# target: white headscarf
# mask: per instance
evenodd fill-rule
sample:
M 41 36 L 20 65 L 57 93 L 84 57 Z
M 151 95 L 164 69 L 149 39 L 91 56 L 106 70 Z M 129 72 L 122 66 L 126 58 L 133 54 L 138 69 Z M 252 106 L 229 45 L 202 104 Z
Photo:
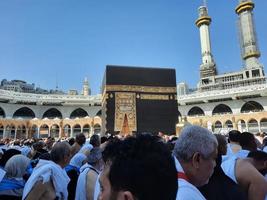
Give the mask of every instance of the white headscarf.
M 81 167 L 83 163 L 86 159 L 87 158 L 85 154 L 81 153 L 77 153 L 77 155 L 76 153 L 70 161 L 70 165 L 74 166 L 78 168 L 79 168 Z
M 25 173 L 27 168 L 30 163 L 30 159 L 27 157 L 23 155 L 18 154 L 11 157 L 7 162 L 5 166 L 6 176 L 9 178 L 22 178 Z

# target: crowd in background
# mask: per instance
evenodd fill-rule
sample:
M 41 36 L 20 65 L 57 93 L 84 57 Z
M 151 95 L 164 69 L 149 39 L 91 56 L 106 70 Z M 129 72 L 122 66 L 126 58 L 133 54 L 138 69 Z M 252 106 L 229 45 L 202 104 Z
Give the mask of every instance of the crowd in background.
M 122 137 L 113 135 L 100 137 L 96 134 L 87 139 L 83 133 L 78 134 L 75 138 L 65 138 L 57 139 L 49 137 L 44 139 L 11 140 L 7 138 L 0 141 L 0 200 L 6 200 L 18 199 L 29 200 L 43 199 L 50 200 L 58 199 L 71 200 L 112 200 L 116 199 L 135 200 L 170 200 L 174 199 L 189 200 L 199 199 L 218 200 L 237 199 L 262 200 L 267 199 L 267 138 L 265 133 L 254 134 L 247 132 L 242 133 L 236 130 L 232 130 L 226 135 L 214 134 L 204 128 L 197 126 L 186 126 L 178 137 L 161 134 L 155 135 L 148 133 L 138 133 L 132 136 Z

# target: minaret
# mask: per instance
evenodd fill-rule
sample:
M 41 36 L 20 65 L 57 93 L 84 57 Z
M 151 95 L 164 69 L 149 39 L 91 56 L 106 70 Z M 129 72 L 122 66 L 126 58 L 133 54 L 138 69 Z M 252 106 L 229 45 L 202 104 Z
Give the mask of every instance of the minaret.
M 195 23 L 199 29 L 200 33 L 201 48 L 202 58 L 202 63 L 200 66 L 200 77 L 201 79 L 207 77 L 215 76 L 217 73 L 216 69 L 216 65 L 213 59 L 212 53 L 211 52 L 210 35 L 209 30 L 209 26 L 211 22 L 211 18 L 208 16 L 208 12 L 207 7 L 205 2 L 204 1 L 204 5 L 200 7 L 199 6 L 198 12 L 199 10 L 199 16 Z
M 239 25 L 241 48 L 241 52 L 242 58 L 244 62 L 244 67 L 247 69 L 262 68 L 262 66 L 259 62 L 258 59 L 260 56 L 260 52 L 258 47 L 254 22 L 253 15 L 254 4 L 252 0 L 239 0 L 239 4 L 236 8 L 235 10 L 236 12 L 239 16 Z
M 91 95 L 91 91 L 89 87 L 89 83 L 87 77 L 84 79 L 83 86 L 83 90 L 82 94 L 85 96 Z

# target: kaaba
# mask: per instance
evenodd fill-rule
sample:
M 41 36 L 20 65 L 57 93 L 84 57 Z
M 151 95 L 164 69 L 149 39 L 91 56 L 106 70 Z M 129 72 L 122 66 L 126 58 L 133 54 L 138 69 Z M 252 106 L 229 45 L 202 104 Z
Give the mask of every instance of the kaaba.
M 155 134 L 161 132 L 165 134 L 175 134 L 176 126 L 178 122 L 178 110 L 177 99 L 176 78 L 175 69 L 163 68 L 155 68 L 137 67 L 121 66 L 107 65 L 102 84 L 102 125 L 103 131 L 106 133 L 126 135 L 135 133 L 148 132 Z

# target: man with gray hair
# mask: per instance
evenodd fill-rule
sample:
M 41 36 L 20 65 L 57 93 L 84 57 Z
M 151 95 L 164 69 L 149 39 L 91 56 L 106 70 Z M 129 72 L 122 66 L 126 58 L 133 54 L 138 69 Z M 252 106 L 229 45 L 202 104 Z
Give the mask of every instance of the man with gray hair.
M 176 200 L 206 200 L 197 188 L 208 183 L 209 179 L 213 173 L 214 168 L 216 164 L 217 153 L 217 149 L 218 143 L 215 136 L 208 130 L 199 126 L 188 126 L 183 129 L 180 136 L 175 145 L 173 153 L 176 159 L 176 166 L 178 173 L 178 188 Z
M 70 179 L 63 168 L 69 163 L 71 154 L 70 153 L 70 149 L 71 149 L 70 145 L 66 142 L 57 142 L 53 147 L 51 151 L 51 161 L 45 160 L 40 159 L 37 165 L 34 169 L 24 188 L 23 195 L 23 200 L 36 200 L 51 199 L 55 199 L 68 200 L 68 192 L 67 187 Z

